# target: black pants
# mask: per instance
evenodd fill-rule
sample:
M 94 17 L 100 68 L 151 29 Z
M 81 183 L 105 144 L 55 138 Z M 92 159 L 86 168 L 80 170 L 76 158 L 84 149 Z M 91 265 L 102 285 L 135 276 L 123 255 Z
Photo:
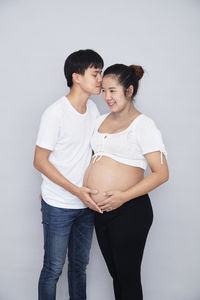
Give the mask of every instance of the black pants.
M 149 197 L 147 194 L 129 201 L 117 209 L 109 212 L 104 212 L 103 214 L 97 213 L 95 215 L 95 226 L 98 242 L 109 271 L 113 279 L 114 291 L 116 300 L 143 300 L 140 271 L 142 258 L 147 235 L 153 221 L 153 213 Z

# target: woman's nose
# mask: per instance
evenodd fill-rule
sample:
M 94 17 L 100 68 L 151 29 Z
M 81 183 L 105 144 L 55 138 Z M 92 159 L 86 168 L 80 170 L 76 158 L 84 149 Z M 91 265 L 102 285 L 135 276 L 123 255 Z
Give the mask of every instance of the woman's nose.
M 112 99 L 111 98 L 111 95 L 108 91 L 105 95 L 105 99 L 108 100 Z

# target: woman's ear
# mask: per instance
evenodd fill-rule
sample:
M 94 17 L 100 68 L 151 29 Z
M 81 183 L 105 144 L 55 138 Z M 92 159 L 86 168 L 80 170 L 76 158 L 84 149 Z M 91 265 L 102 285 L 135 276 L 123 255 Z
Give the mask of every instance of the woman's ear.
M 127 98 L 131 98 L 133 94 L 134 89 L 133 86 L 134 85 L 130 85 L 126 90 L 126 96 Z

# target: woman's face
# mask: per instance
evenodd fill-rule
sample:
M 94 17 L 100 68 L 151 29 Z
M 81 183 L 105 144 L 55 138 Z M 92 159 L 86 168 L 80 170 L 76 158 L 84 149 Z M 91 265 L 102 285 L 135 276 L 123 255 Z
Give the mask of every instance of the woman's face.
M 122 85 L 118 82 L 117 77 L 114 75 L 105 75 L 107 76 L 103 77 L 102 86 L 102 95 L 104 100 L 107 104 L 112 112 L 119 112 L 123 110 L 129 103 L 130 105 L 130 100 L 127 99 L 124 93 L 124 89 Z

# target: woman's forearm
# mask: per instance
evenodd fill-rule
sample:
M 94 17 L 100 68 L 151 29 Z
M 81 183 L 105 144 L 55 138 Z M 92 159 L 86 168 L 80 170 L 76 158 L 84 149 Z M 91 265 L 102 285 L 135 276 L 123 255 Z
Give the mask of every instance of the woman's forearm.
M 168 173 L 166 174 L 160 175 L 162 174 L 155 172 L 153 172 L 147 176 L 135 185 L 129 189 L 124 192 L 123 193 L 123 198 L 124 202 L 126 202 L 132 199 L 140 196 L 150 192 L 154 189 L 168 180 Z

